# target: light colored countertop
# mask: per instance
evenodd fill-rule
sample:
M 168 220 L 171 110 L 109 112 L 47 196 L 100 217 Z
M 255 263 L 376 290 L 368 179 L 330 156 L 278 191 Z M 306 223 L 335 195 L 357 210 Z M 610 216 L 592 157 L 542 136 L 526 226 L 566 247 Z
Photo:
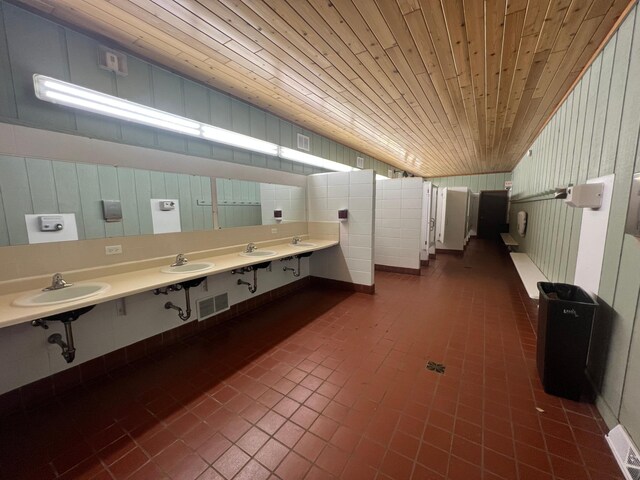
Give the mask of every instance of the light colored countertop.
M 216 264 L 208 270 L 181 274 L 160 272 L 167 265 L 148 267 L 142 262 L 143 267 L 120 273 L 100 276 L 100 268 L 96 267 L 96 276 L 74 283 L 79 284 L 86 282 L 103 282 L 110 285 L 110 289 L 103 293 L 86 298 L 53 305 L 24 307 L 12 305 L 14 300 L 30 293 L 38 293 L 42 289 L 16 292 L 0 296 L 0 328 L 23 323 L 86 306 L 98 304 L 192 279 L 209 276 L 268 261 L 272 261 L 302 253 L 324 249 L 340 244 L 336 240 L 305 239 L 304 241 L 317 245 L 312 247 L 300 247 L 285 243 L 265 246 L 259 245 L 259 249 L 274 251 L 278 254 L 268 257 L 256 257 L 252 258 L 240 256 L 239 253 L 243 251 L 241 246 L 233 253 L 216 254 L 215 250 L 210 251 L 211 256 L 204 256 L 202 251 L 192 260 L 188 252 L 186 255 L 192 263 L 209 262 Z M 42 287 L 48 286 L 46 282 Z

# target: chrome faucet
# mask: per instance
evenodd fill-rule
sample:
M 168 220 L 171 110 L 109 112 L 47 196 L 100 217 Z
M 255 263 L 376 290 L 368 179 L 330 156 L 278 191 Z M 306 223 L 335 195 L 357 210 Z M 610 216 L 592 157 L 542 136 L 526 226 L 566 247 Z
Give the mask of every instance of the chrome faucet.
M 180 266 L 187 264 L 188 260 L 185 256 L 185 255 L 181 253 L 177 255 L 174 263 L 169 266 L 173 267 Z
M 301 238 L 298 236 L 294 236 L 292 240 L 292 244 L 295 245 L 296 245 L 301 242 Z
M 50 286 L 43 289 L 43 291 L 47 291 L 63 289 L 63 288 L 72 286 L 74 284 L 68 283 L 63 279 L 63 278 L 61 273 L 55 273 L 52 277 L 52 282 Z
M 256 250 L 257 247 L 256 246 L 254 243 L 250 243 L 246 246 L 245 253 L 250 253 Z

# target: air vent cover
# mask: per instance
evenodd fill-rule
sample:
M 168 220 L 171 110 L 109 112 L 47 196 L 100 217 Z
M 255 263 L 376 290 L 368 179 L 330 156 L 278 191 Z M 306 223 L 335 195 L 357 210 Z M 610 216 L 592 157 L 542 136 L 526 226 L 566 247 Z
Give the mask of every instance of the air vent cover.
M 310 137 L 299 133 L 297 135 L 297 148 L 300 150 L 306 151 L 310 151 Z
M 200 299 L 196 302 L 198 318 L 201 321 L 211 317 L 221 312 L 229 309 L 228 293 L 224 293 L 213 297 L 208 297 Z
M 229 308 L 228 294 L 226 292 L 215 297 L 215 312 L 218 313 L 225 310 L 228 310 Z
M 356 159 L 356 164 L 357 168 L 363 169 L 364 167 L 364 158 L 359 156 Z
M 623 473 L 626 480 L 640 480 L 640 455 L 637 449 L 633 444 L 630 438 L 622 425 L 616 425 L 605 437 Z
M 216 314 L 215 307 L 214 297 L 207 297 L 198 300 L 196 304 L 197 305 L 198 319 L 200 320 L 204 320 Z
M 104 46 L 98 46 L 98 66 L 102 69 L 114 72 L 118 75 L 127 77 L 128 73 L 127 57 L 123 52 L 116 51 Z

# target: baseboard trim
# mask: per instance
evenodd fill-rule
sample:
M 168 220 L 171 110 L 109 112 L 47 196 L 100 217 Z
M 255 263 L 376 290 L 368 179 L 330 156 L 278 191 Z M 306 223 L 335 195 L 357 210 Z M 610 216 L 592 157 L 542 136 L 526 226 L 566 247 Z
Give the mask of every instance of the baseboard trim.
M 429 262 L 429 260 L 421 260 L 420 263 L 421 266 L 424 267 L 428 266 Z M 431 255 L 428 257 L 431 258 Z
M 184 339 L 204 331 L 298 291 L 311 285 L 311 277 L 307 276 L 234 305 L 228 310 L 203 321 L 194 320 L 167 331 L 158 334 L 74 366 L 56 374 L 49 376 L 0 395 L 0 418 L 44 404 L 53 398 L 81 385 L 89 383 L 113 371 L 170 347 Z
M 361 293 L 371 294 L 375 294 L 375 285 L 365 285 L 349 282 L 325 278 L 312 276 L 311 281 L 312 285 L 316 285 L 330 288 L 334 288 L 339 289 Z
M 436 258 L 436 254 L 434 253 L 430 253 L 429 256 L 430 259 L 434 259 Z
M 375 270 L 380 271 L 384 271 L 388 272 L 405 274 L 416 275 L 421 275 L 421 271 L 420 268 L 412 268 L 392 266 L 383 265 L 375 264 Z M 422 260 L 421 263 L 422 265 Z M 426 266 L 426 261 L 425 264 Z
M 443 249 L 436 249 L 436 253 L 446 254 L 450 255 L 463 256 L 464 250 Z

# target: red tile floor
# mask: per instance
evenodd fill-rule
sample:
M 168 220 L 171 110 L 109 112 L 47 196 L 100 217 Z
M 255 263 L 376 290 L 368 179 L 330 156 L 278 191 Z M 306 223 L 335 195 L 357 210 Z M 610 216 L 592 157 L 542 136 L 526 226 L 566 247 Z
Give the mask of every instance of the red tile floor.
M 535 369 L 534 312 L 507 255 L 494 245 L 473 240 L 463 258 L 442 255 L 418 276 L 376 272 L 376 295 L 311 288 L 187 340 L 169 350 L 131 365 L 24 415 L 4 420 L 0 428 L 0 478 L 50 479 L 252 479 L 275 478 L 414 479 L 600 480 L 622 478 L 603 438 L 604 425 L 593 406 L 561 400 L 543 393 Z M 424 369 L 428 359 L 447 365 L 443 375 Z

